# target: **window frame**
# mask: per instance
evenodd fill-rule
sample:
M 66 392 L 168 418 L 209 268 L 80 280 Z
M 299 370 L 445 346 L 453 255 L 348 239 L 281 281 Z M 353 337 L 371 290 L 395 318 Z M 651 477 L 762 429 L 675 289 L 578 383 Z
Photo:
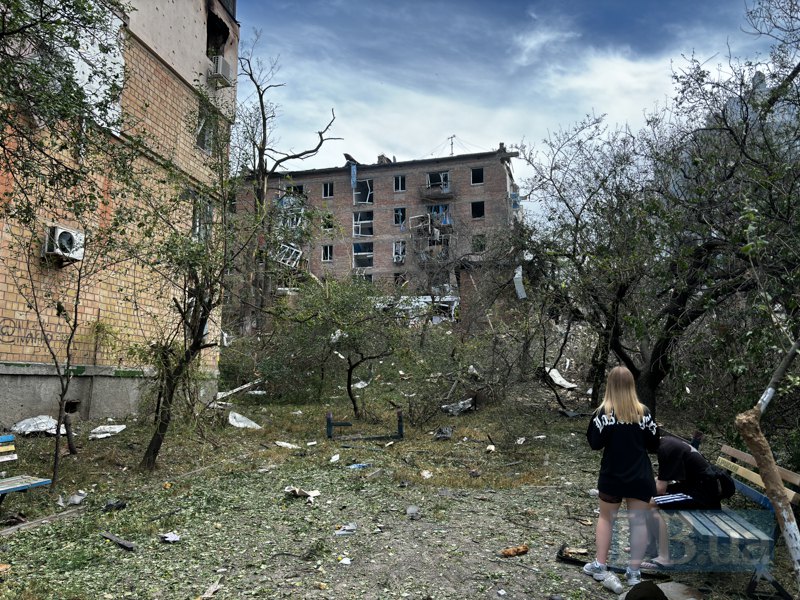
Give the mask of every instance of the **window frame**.
M 352 233 L 353 237 L 372 237 L 374 234 L 374 211 L 370 210 L 371 211 L 355 211 L 353 214 L 353 224 Z M 360 215 L 370 215 L 370 219 L 360 217 Z M 364 233 L 362 229 L 368 229 L 369 233 Z
M 471 185 L 475 186 L 480 185 L 485 185 L 485 172 L 483 167 L 475 167 L 471 169 Z M 475 181 L 476 172 L 480 172 L 480 181 Z
M 352 269 L 367 268 L 372 268 L 374 265 L 374 242 L 353 242 L 352 247 Z M 369 264 L 357 264 L 357 257 L 362 257 L 367 260 L 368 260 Z
M 334 248 L 332 244 L 326 244 L 321 246 L 321 262 L 326 263 L 332 263 L 334 258 Z
M 322 187 L 322 198 L 334 198 L 334 181 L 329 182 L 323 182 Z
M 404 174 L 394 175 L 394 193 L 401 193 L 407 191 L 406 182 L 406 175 Z
M 485 219 L 486 213 L 486 208 L 484 200 L 479 200 L 471 202 L 471 218 L 475 220 Z M 475 211 L 477 205 L 480 205 L 481 210 L 480 211 L 481 214 L 476 216 Z
M 370 178 L 368 179 L 356 180 L 356 186 L 353 190 L 353 205 L 374 205 L 374 179 Z M 362 193 L 359 189 L 359 184 L 363 183 L 366 184 L 367 190 L 367 195 L 366 199 L 360 199 Z M 358 195 L 359 199 L 357 199 Z
M 403 227 L 406 225 L 407 219 L 407 207 L 394 207 L 393 212 L 393 222 L 394 226 Z M 402 218 L 398 223 L 398 216 L 402 214 Z

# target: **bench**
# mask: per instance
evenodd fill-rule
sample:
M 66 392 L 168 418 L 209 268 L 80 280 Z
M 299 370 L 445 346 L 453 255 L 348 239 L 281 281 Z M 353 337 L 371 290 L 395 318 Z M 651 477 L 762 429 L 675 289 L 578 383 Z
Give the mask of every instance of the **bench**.
M 7 494 L 14 492 L 23 491 L 36 487 L 47 485 L 51 484 L 51 479 L 39 478 L 26 475 L 19 475 L 0 479 L 0 503 L 1 505 Z M 16 452 L 15 441 L 15 435 L 0 435 L 0 467 L 6 463 L 17 460 L 18 456 Z
M 724 445 L 716 462 L 718 466 L 730 472 L 733 477 L 737 492 L 766 510 L 771 518 L 772 530 L 768 532 L 772 544 L 776 543 L 780 535 L 780 529 L 775 517 L 772 505 L 765 493 L 759 491 L 765 489 L 762 478 L 757 472 L 758 467 L 755 458 L 751 455 L 730 446 Z M 745 592 L 750 596 L 754 596 L 760 579 L 769 582 L 781 597 L 789 600 L 793 598 L 770 573 L 767 564 L 755 570 Z M 800 475 L 778 466 L 778 471 L 784 484 L 784 488 L 789 502 L 795 506 L 800 505 L 800 495 L 794 488 L 800 489 Z M 759 489 L 753 488 L 757 485 Z
M 715 572 L 751 571 L 752 575 L 746 587 L 746 595 L 756 598 L 758 585 L 762 580 L 774 586 L 778 597 L 789 600 L 793 598 L 774 577 L 770 572 L 770 565 L 774 552 L 774 547 L 780 534 L 771 503 L 765 494 L 754 486 L 764 489 L 763 481 L 756 471 L 757 463 L 750 454 L 725 445 L 721 450 L 716 465 L 732 475 L 737 492 L 758 506 L 758 510 L 734 510 L 725 506 L 722 510 L 678 510 L 662 513 L 670 524 L 670 545 L 682 546 L 682 556 L 673 564 L 678 570 Z M 778 467 L 785 485 L 800 486 L 800 475 Z M 796 506 L 800 500 L 800 495 L 790 487 L 785 487 L 790 502 Z

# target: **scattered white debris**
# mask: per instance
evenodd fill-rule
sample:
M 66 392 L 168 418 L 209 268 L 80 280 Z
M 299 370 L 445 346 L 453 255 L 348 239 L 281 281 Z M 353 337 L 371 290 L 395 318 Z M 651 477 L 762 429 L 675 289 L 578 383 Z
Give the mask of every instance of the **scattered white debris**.
M 313 504 L 315 498 L 319 496 L 322 493 L 318 490 L 312 490 L 308 491 L 292 486 L 287 486 L 284 490 L 287 495 L 294 497 L 306 498 L 307 504 Z
M 499 589 L 497 592 L 497 595 L 503 597 L 501 596 L 506 596 L 507 592 L 503 589 Z
M 262 429 L 262 427 L 254 422 L 248 418 L 238 413 L 231 411 L 228 418 L 229 423 L 234 426 L 239 428 Z
M 481 377 L 480 376 L 476 368 L 472 365 L 471 364 L 468 368 L 468 374 L 472 376 L 479 377 Z
M 486 452 L 489 453 L 495 452 L 496 450 L 496 449 L 495 445 L 491 444 L 489 444 L 486 448 Z
M 126 429 L 126 425 L 108 425 L 106 426 L 99 426 L 92 430 L 89 434 L 89 439 L 103 439 L 117 434 Z
M 565 380 L 557 370 L 553 368 L 546 371 L 554 383 L 559 386 L 566 389 L 573 389 L 577 387 L 577 384 L 572 383 Z
M 248 395 L 262 396 L 267 394 L 267 392 L 263 390 L 252 390 L 247 392 Z
M 306 443 L 306 446 L 313 446 L 317 445 L 317 441 L 310 441 Z
M 303 414 L 302 410 L 295 410 L 297 411 L 292 411 L 291 414 L 295 416 L 299 416 Z
M 65 502 L 63 498 L 60 494 L 56 504 L 62 508 L 68 505 L 80 505 L 87 496 L 88 494 L 82 490 L 78 490 L 76 493 L 69 496 Z
M 341 339 L 347 338 L 348 334 L 346 332 L 342 332 L 339 328 L 331 335 L 330 339 L 330 343 L 333 344 L 337 342 Z
M 526 439 L 525 437 L 519 437 L 521 438 L 517 438 L 516 443 L 518 445 L 522 445 L 525 443 Z
M 532 439 L 538 440 L 542 440 L 546 439 L 546 435 L 539 435 L 537 436 L 536 436 Z
M 590 497 L 597 497 L 599 496 L 599 492 L 597 489 L 593 488 L 591 489 L 589 489 L 588 492 L 587 492 Z
M 457 416 L 466 411 L 474 408 L 474 398 L 467 398 L 467 399 L 451 404 L 441 406 L 441 409 L 452 416 Z
M 358 389 L 362 389 L 366 388 L 369 384 L 369 382 L 361 381 L 359 381 L 354 384 L 353 385 L 354 388 Z
M 351 522 L 340 527 L 335 531 L 335 535 L 349 535 L 354 533 L 357 529 L 357 523 Z
M 181 540 L 179 535 L 173 531 L 169 531 L 171 532 L 159 534 L 161 541 L 165 543 L 175 543 Z
M 212 401 L 206 406 L 211 409 L 215 409 L 226 410 L 234 406 L 234 404 L 230 402 L 218 401 Z
M 337 351 L 334 351 L 334 354 L 340 358 L 340 359 L 345 360 L 346 360 L 346 357 L 344 355 Z
M 350 565 L 351 563 L 351 559 L 348 557 L 341 557 L 339 560 L 339 564 L 344 565 Z
M 12 426 L 11 431 L 17 434 L 25 435 L 37 433 L 47 433 L 55 436 L 56 430 L 57 420 L 47 415 L 41 415 L 20 421 Z M 66 429 L 62 423 L 61 430 L 61 434 L 66 436 Z
M 393 445 L 394 445 L 394 441 L 390 441 L 385 444 L 384 443 L 384 448 L 387 448 Z
M 222 392 L 218 392 L 216 395 L 216 400 L 220 400 L 224 398 L 234 394 L 238 392 L 246 390 L 262 382 L 260 379 L 248 383 L 228 391 Z
M 332 456 L 330 460 L 330 463 L 335 463 L 339 461 L 340 457 L 340 455 L 338 454 L 336 454 Z
M 686 385 L 685 390 L 687 394 L 691 394 L 690 390 L 688 386 L 687 387 Z
M 298 449 L 301 447 L 299 446 L 291 443 L 280 441 L 276 441 L 273 443 L 277 446 L 288 449 Z
M 423 479 L 428 479 L 432 478 L 433 475 L 431 471 L 427 470 L 424 470 L 420 472 L 421 477 L 425 478 Z

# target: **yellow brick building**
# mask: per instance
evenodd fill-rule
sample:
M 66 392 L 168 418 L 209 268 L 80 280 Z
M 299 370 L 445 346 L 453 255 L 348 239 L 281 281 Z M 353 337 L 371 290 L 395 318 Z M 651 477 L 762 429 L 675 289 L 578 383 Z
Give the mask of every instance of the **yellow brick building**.
M 40 414 L 55 414 L 59 389 L 52 351 L 62 364 L 72 322 L 77 324 L 72 342 L 72 374 L 68 408 L 85 418 L 120 417 L 137 411 L 149 367 L 130 353 L 130 348 L 159 338 L 176 321 L 170 305 L 171 282 L 163 281 L 102 239 L 82 240 L 81 223 L 109 224 L 119 203 L 137 204 L 144 200 L 119 193 L 124 188 L 110 176 L 98 176 L 93 182 L 102 195 L 93 214 L 76 218 L 69 205 L 36 215 L 36 223 L 29 236 L 10 218 L 0 223 L 0 427 L 8 427 L 19 419 Z M 202 131 L 203 98 L 197 88 L 204 89 L 212 101 L 232 112 L 235 101 L 235 77 L 239 37 L 235 0 L 133 0 L 131 12 L 120 16 L 121 70 L 125 77 L 119 101 L 123 127 L 108 137 L 108 144 L 129 145 L 139 135 L 144 146 L 131 159 L 129 171 L 147 179 L 148 195 L 174 194 L 175 171 L 181 181 L 202 186 L 210 181 L 207 140 Z M 20 183 L 0 171 L 0 194 L 35 193 L 17 188 Z M 202 364 L 207 372 L 216 373 L 216 351 L 206 351 Z M 74 148 L 66 148 L 63 156 L 79 165 L 81 158 Z M 55 195 L 44 177 L 38 193 Z M 51 311 L 44 303 L 56 297 L 62 298 Z M 189 233 L 193 217 L 189 213 L 183 226 Z M 72 321 L 72 305 L 77 304 L 77 319 Z M 135 226 L 129 225 L 132 240 L 138 234 Z M 208 336 L 218 335 L 213 327 Z

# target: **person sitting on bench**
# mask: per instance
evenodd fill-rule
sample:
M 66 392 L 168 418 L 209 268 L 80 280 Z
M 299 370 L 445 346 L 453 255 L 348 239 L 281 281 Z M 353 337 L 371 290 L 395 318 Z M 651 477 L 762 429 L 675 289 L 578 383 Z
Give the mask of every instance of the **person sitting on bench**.
M 699 451 L 687 442 L 674 436 L 661 436 L 657 453 L 658 467 L 656 482 L 657 495 L 653 500 L 653 506 L 667 510 L 717 510 L 721 509 L 717 475 L 712 466 Z M 672 565 L 669 553 L 669 540 L 666 523 L 657 510 L 653 512 L 648 526 L 651 532 L 658 531 L 658 556 L 642 563 L 642 568 L 649 569 L 667 568 Z

